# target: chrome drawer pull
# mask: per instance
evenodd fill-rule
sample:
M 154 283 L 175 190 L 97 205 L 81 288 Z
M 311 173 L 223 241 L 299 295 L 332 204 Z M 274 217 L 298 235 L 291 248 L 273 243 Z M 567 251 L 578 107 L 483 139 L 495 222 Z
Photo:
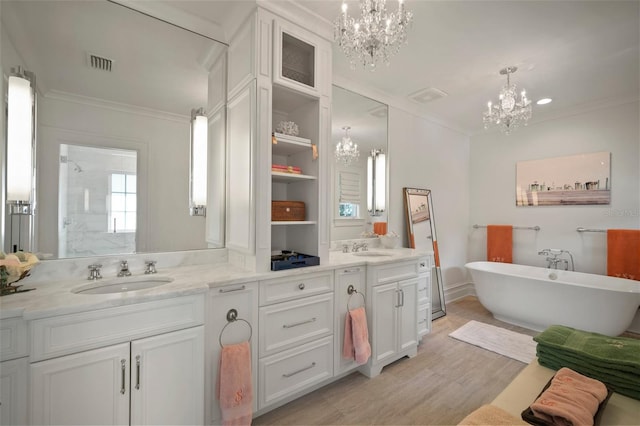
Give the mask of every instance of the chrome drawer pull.
M 300 369 L 290 373 L 283 373 L 282 376 L 286 378 L 288 378 L 305 371 L 315 367 L 316 363 L 314 362 L 312 362 L 312 364 L 306 367 L 304 367 Z
M 221 288 L 219 289 L 219 293 L 225 293 L 239 291 L 243 290 L 247 287 L 244 285 L 240 285 L 242 286 L 231 288 Z
M 300 290 L 304 290 L 305 289 L 305 285 L 304 283 L 300 283 L 298 286 L 298 287 Z
M 357 268 L 353 269 L 347 269 L 343 270 L 343 273 L 350 273 L 359 272 L 360 270 L 360 268 Z
M 291 324 L 285 324 L 284 323 L 283 328 L 291 328 L 309 323 L 315 322 L 316 321 L 316 317 L 311 318 L 311 319 L 295 323 Z
M 425 318 L 424 320 L 421 321 L 417 324 L 422 324 L 427 322 Z
M 140 389 L 140 355 L 136 356 L 136 384 L 135 389 L 138 390 Z
M 421 262 L 420 265 L 420 267 L 424 267 L 422 268 L 426 267 L 426 263 L 425 262 Z
M 121 361 L 121 374 L 122 378 L 121 383 L 121 388 L 120 393 L 124 395 L 126 391 L 125 386 L 125 375 L 126 365 L 126 361 L 127 360 L 123 359 Z
M 427 289 L 427 287 L 423 287 L 425 288 L 420 288 L 419 291 L 426 291 Z

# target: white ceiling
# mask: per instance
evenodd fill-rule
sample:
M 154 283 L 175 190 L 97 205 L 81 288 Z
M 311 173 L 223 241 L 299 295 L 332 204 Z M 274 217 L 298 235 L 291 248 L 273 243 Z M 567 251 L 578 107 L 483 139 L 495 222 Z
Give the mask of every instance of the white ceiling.
M 405 5 L 414 15 L 414 22 L 409 35 L 409 41 L 392 60 L 389 67 L 382 65 L 373 72 L 359 68 L 353 70 L 338 47 L 334 45 L 333 64 L 334 74 L 374 87 L 393 97 L 404 98 L 420 90 L 433 87 L 446 92 L 449 96 L 424 104 L 415 104 L 421 112 L 434 117 L 471 134 L 483 131 L 482 114 L 489 100 L 495 100 L 506 79 L 498 73 L 501 68 L 515 64 L 519 70 L 511 77 L 518 87 L 526 89 L 529 98 L 536 100 L 546 97 L 553 97 L 553 102 L 545 106 L 534 105 L 532 121 L 620 100 L 638 100 L 640 87 L 640 1 L 442 1 L 406 0 Z M 339 15 L 342 0 L 298 0 L 307 8 L 330 21 Z M 358 2 L 348 1 L 350 13 L 359 16 Z M 388 9 L 396 11 L 397 1 L 388 0 Z
M 392 60 L 389 67 L 382 65 L 373 72 L 359 68 L 353 70 L 338 47 L 334 45 L 333 62 L 334 75 L 369 87 L 389 99 L 407 104 L 419 112 L 469 134 L 482 132 L 482 114 L 487 102 L 495 99 L 505 79 L 498 71 L 506 66 L 514 65 L 519 68 L 512 78 L 519 88 L 524 88 L 532 100 L 550 96 L 554 102 L 545 106 L 534 105 L 533 116 L 534 121 L 604 104 L 638 99 L 640 87 L 640 1 L 595 0 L 569 0 L 445 1 L 405 0 L 406 8 L 414 13 L 414 22 L 409 34 L 409 41 Z M 161 4 L 190 14 L 203 21 L 217 24 L 217 28 L 227 28 L 232 14 L 236 20 L 240 9 L 244 14 L 251 2 L 240 0 L 152 0 L 156 5 Z M 330 29 L 330 24 L 339 14 L 342 0 L 260 0 L 268 2 L 302 6 L 318 16 Z M 164 45 L 184 53 L 183 58 L 170 59 L 165 51 L 155 57 L 155 71 L 145 72 L 139 75 L 160 77 L 161 71 L 186 62 L 187 49 L 179 47 L 180 36 L 174 34 L 170 40 L 159 40 Z M 16 40 L 29 40 L 28 36 L 49 25 L 65 29 L 65 15 L 50 16 L 42 21 L 31 20 L 31 26 L 21 29 L 25 36 Z M 96 25 L 92 27 L 94 34 L 109 33 L 119 46 L 127 46 L 129 34 L 123 33 L 121 25 Z M 449 94 L 444 98 L 423 104 L 409 100 L 410 95 L 425 88 L 436 88 Z M 350 14 L 359 15 L 358 1 L 348 0 Z M 3 0 L 3 24 L 8 24 L 6 10 L 9 2 Z M 79 39 L 77 30 L 68 28 L 69 36 Z M 396 10 L 396 0 L 388 0 L 388 9 Z M 165 87 L 177 89 L 178 83 L 163 82 Z M 150 55 L 156 50 L 146 50 L 132 53 Z M 202 56 L 206 48 L 199 44 L 197 53 Z M 112 90 L 105 84 L 97 84 L 104 91 Z M 130 66 L 128 60 L 117 65 Z M 62 73 L 58 78 L 62 82 L 66 78 Z M 164 102 L 172 103 L 169 96 Z

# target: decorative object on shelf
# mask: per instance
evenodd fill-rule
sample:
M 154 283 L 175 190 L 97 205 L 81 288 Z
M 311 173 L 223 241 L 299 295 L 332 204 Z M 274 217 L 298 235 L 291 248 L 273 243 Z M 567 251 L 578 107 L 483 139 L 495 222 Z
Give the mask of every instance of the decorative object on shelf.
M 386 158 L 384 153 L 379 149 L 373 149 L 368 157 L 367 168 L 367 208 L 371 216 L 378 216 L 385 211 L 386 189 Z
M 501 90 L 499 96 L 499 102 L 494 105 L 490 100 L 488 103 L 488 109 L 483 115 L 483 121 L 486 130 L 491 125 L 495 125 L 500 126 L 501 130 L 507 135 L 514 129 L 522 125 L 526 125 L 531 116 L 532 109 L 531 102 L 526 96 L 526 91 L 522 90 L 519 100 L 516 91 L 516 85 L 510 83 L 510 74 L 517 72 L 517 67 L 511 66 L 500 70 L 500 75 L 507 75 L 507 83 Z
M 207 192 L 207 157 L 208 135 L 208 118 L 203 108 L 200 108 L 191 110 L 191 142 L 190 165 L 190 216 L 206 216 Z
M 336 161 L 337 161 L 343 164 L 341 165 L 348 166 L 359 159 L 359 152 L 357 143 L 353 142 L 349 134 L 350 126 L 345 126 L 341 128 L 345 131 L 345 134 L 342 138 L 336 145 L 335 153 Z
M 36 104 L 35 77 L 34 73 L 24 70 L 19 66 L 11 69 L 11 73 L 8 79 L 7 108 L 7 148 L 6 196 L 9 218 L 8 228 L 9 246 L 15 251 L 31 249 L 33 237 L 33 204 L 35 177 L 34 159 L 35 145 L 35 112 Z M 14 224 L 16 217 L 18 223 Z
M 275 164 L 272 164 L 272 171 L 275 172 L 286 173 L 301 174 L 302 172 L 301 168 L 297 166 L 291 166 Z
M 305 203 L 301 201 L 272 201 L 272 221 L 304 221 L 306 217 Z
M 280 121 L 276 129 L 277 132 L 286 135 L 294 136 L 298 136 L 299 132 L 299 130 L 298 126 L 295 122 L 291 121 Z
M 37 256 L 28 252 L 18 252 L 10 254 L 6 254 L 0 251 L 0 296 L 27 291 L 30 290 L 20 290 L 20 286 L 14 286 L 13 283 L 17 282 L 27 277 L 30 271 L 39 261 Z
M 407 32 L 414 15 L 404 7 L 404 0 L 398 0 L 398 9 L 396 13 L 386 11 L 386 0 L 360 0 L 360 7 L 361 15 L 358 21 L 348 15 L 346 1 L 342 5 L 342 13 L 336 20 L 334 26 L 334 38 L 354 68 L 356 63 L 360 63 L 366 68 L 374 70 L 379 60 L 388 65 L 390 57 L 398 52 L 401 46 L 407 42 Z

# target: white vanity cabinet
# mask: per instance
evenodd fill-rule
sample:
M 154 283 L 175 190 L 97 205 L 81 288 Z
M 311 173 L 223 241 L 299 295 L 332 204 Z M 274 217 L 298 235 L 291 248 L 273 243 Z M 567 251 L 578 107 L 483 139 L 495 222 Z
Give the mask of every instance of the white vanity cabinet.
M 345 321 L 348 310 L 357 308 L 365 305 L 366 291 L 366 268 L 362 266 L 343 268 L 335 270 L 335 313 L 334 346 L 335 350 L 334 355 L 334 375 L 337 376 L 359 367 L 355 360 L 343 359 L 342 352 L 344 340 Z M 353 288 L 357 293 L 349 294 L 349 288 Z M 366 313 L 370 316 L 370 311 Z
M 333 377 L 333 334 L 334 330 L 333 281 L 333 271 L 326 272 L 306 273 L 288 277 L 270 279 L 260 282 L 260 302 L 259 315 L 260 321 L 259 342 L 259 410 L 269 409 L 303 394 L 322 382 Z
M 432 320 L 431 309 L 431 287 L 432 277 L 433 259 L 431 255 L 423 258 L 419 259 L 418 266 L 419 273 L 418 278 L 418 325 L 417 323 L 418 339 L 420 340 L 431 331 Z
M 0 425 L 15 425 L 26 424 L 27 420 L 28 382 L 28 369 L 27 328 L 26 322 L 21 318 L 8 318 L 0 320 Z
M 204 296 L 186 296 L 181 298 L 163 300 L 35 320 L 31 321 L 30 410 L 30 423 L 38 424 L 203 424 L 204 418 Z
M 414 357 L 417 353 L 418 280 L 418 266 L 416 261 L 368 266 L 367 298 L 368 324 L 372 350 L 372 356 L 364 371 L 367 376 L 372 377 L 378 376 L 385 365 L 405 356 Z
M 207 330 L 206 343 L 206 366 L 205 370 L 206 384 L 206 424 L 221 424 L 221 413 L 218 401 L 216 397 L 216 384 L 218 379 L 221 345 L 225 345 L 239 343 L 250 339 L 251 353 L 251 363 L 253 394 L 253 411 L 256 412 L 258 408 L 257 387 L 258 363 L 258 336 L 259 332 L 258 313 L 258 303 L 259 297 L 258 282 L 249 282 L 222 286 L 210 289 L 207 302 L 206 326 Z M 228 322 L 227 315 L 232 310 L 236 311 L 236 321 Z

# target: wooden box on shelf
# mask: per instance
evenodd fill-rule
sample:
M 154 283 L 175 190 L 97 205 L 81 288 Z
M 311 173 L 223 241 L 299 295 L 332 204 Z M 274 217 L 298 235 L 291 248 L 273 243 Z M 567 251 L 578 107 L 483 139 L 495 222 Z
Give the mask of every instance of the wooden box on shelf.
M 306 216 L 305 203 L 301 201 L 272 201 L 272 221 L 304 221 Z

